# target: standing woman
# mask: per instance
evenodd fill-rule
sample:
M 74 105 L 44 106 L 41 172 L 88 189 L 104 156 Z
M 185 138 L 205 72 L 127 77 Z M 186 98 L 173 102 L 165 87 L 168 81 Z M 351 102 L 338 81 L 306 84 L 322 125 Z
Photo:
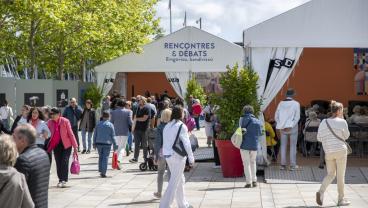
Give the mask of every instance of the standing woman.
M 15 128 L 19 125 L 25 124 L 28 123 L 28 117 L 30 110 L 31 107 L 27 105 L 23 105 L 21 109 L 21 114 L 17 116 L 11 128 L 11 132 L 14 132 Z
M 13 117 L 13 113 L 12 108 L 8 105 L 8 101 L 6 100 L 4 100 L 0 109 L 0 117 L 3 123 L 5 128 L 9 130 L 10 128 L 10 118 Z
M 243 117 L 241 117 L 239 121 L 239 126 L 243 129 L 247 129 L 243 135 L 243 140 L 240 149 L 241 157 L 243 162 L 245 177 L 246 175 L 246 183 L 245 188 L 249 188 L 253 187 L 253 188 L 257 186 L 257 181 L 256 170 L 257 172 L 256 163 L 257 151 L 258 143 L 258 139 L 262 134 L 263 127 L 261 122 L 254 115 L 254 110 L 252 106 L 246 105 L 243 109 Z
M 48 146 L 47 152 L 54 151 L 54 155 L 57 169 L 57 173 L 59 180 L 59 182 L 56 187 L 65 188 L 68 180 L 69 164 L 69 160 L 73 146 L 74 154 L 77 154 L 77 150 L 78 146 L 72 130 L 71 125 L 68 119 L 61 117 L 59 109 L 53 107 L 50 112 L 50 119 L 48 122 L 48 126 L 51 132 L 51 137 L 50 142 Z
M 154 148 L 155 154 L 155 162 L 158 166 L 157 185 L 157 192 L 154 193 L 154 197 L 161 198 L 162 194 L 163 181 L 164 175 L 166 168 L 167 165 L 166 160 L 163 156 L 162 152 L 163 144 L 163 131 L 168 122 L 170 122 L 172 112 L 171 109 L 166 109 L 161 112 L 160 121 L 160 123 L 157 128 L 157 134 L 155 140 L 155 144 Z
M 85 153 L 89 154 L 92 147 L 92 138 L 94 129 L 96 125 L 95 111 L 92 107 L 92 102 L 89 98 L 85 103 L 85 107 L 82 114 L 81 119 L 80 125 L 79 127 L 82 132 L 82 139 L 83 149 L 82 154 L 86 154 Z M 87 146 L 86 141 L 86 135 L 88 132 L 88 148 L 86 151 Z
M 29 123 L 30 124 L 36 129 L 37 135 L 35 144 L 39 147 L 43 149 L 44 149 L 44 145 L 47 138 L 48 139 L 51 135 L 50 131 L 45 121 L 44 120 L 44 115 L 42 111 L 38 108 L 37 107 L 33 107 L 30 111 L 27 119 Z
M 160 204 L 160 208 L 170 208 L 175 198 L 177 202 L 177 206 L 181 208 L 189 208 L 191 207 L 186 200 L 185 195 L 184 187 L 185 183 L 184 170 L 187 157 L 189 158 L 190 167 L 194 165 L 194 158 L 190 142 L 186 125 L 182 121 L 184 117 L 184 112 L 182 106 L 175 106 L 172 111 L 171 120 L 165 127 L 163 133 L 163 155 L 170 169 L 171 175 L 167 189 L 161 200 Z M 174 144 L 180 143 L 178 142 L 182 142 L 186 153 L 186 157 L 181 155 L 173 148 Z
M 321 206 L 323 203 L 324 194 L 327 188 L 335 178 L 337 175 L 338 202 L 337 206 L 346 206 L 350 204 L 348 200 L 344 198 L 345 173 L 346 169 L 347 157 L 347 146 L 345 141 L 349 138 L 350 134 L 347 123 L 343 118 L 343 105 L 340 103 L 335 101 L 331 101 L 331 109 L 332 117 L 323 120 L 320 125 L 318 130 L 317 139 L 318 141 L 322 142 L 322 145 L 325 152 L 325 158 L 327 170 L 327 175 L 323 180 L 320 190 L 316 194 L 316 200 L 317 204 Z
M 202 112 L 202 108 L 200 102 L 200 100 L 198 99 L 194 99 L 193 101 L 192 110 L 193 116 L 195 120 L 196 124 L 197 131 L 198 130 L 200 130 L 200 125 L 199 121 L 200 119 L 200 115 Z

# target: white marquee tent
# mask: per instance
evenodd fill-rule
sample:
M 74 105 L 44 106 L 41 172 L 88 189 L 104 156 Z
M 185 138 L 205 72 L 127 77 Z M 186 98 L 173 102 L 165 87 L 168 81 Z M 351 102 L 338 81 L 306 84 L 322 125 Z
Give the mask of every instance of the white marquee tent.
M 260 74 L 260 85 L 259 94 L 263 97 L 264 101 L 262 109 L 266 109 L 269 104 L 280 90 L 292 72 L 302 52 L 303 48 L 307 47 L 324 48 L 368 48 L 368 0 L 312 0 L 302 5 L 261 23 L 245 30 L 243 33 L 244 46 L 246 47 L 246 53 L 251 62 L 253 67 Z M 293 65 L 282 64 L 270 66 L 270 60 L 279 60 L 284 61 L 293 60 Z M 271 75 L 266 87 L 267 74 L 270 68 L 273 68 Z
M 131 53 L 120 57 L 96 67 L 98 85 L 102 86 L 106 79 L 114 78 L 117 72 L 165 72 L 167 77 L 173 80 L 178 80 L 178 82 L 171 82 L 176 93 L 180 96 L 185 96 L 186 86 L 191 72 L 222 72 L 226 71 L 226 66 L 235 64 L 244 65 L 244 52 L 242 47 L 222 39 L 209 33 L 194 27 L 189 26 L 181 29 L 175 32 L 143 46 L 143 52 L 138 54 L 136 53 Z M 105 92 L 111 89 L 111 84 L 105 88 Z
M 293 71 L 302 53 L 303 49 L 308 47 L 319 48 L 368 48 L 368 0 L 311 0 L 311 1 L 252 27 L 247 29 L 243 33 L 243 40 L 245 48 L 246 59 L 249 60 L 253 68 L 260 75 L 258 94 L 263 100 L 261 110 L 265 110 L 269 105 L 286 82 Z M 264 142 L 262 150 L 263 159 L 267 154 Z M 260 141 L 266 141 L 263 137 Z

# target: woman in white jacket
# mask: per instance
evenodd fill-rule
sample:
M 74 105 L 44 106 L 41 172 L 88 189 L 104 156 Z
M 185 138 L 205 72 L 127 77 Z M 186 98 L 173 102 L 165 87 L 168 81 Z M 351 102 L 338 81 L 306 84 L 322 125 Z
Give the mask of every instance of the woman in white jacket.
M 34 107 L 33 109 L 32 107 L 29 113 L 28 120 L 29 124 L 30 124 L 35 128 L 37 132 L 36 145 L 41 148 L 44 149 L 45 142 L 51 135 L 51 133 L 48 127 L 46 122 L 44 120 L 44 115 L 40 108 L 38 108 Z
M 165 157 L 170 170 L 171 174 L 168 186 L 161 200 L 160 204 L 160 208 L 170 208 L 175 198 L 176 198 L 178 208 L 190 208 L 193 207 L 187 203 L 184 193 L 185 176 L 184 178 L 184 170 L 187 156 L 191 167 L 194 163 L 194 158 L 190 142 L 186 125 L 182 121 L 184 117 L 184 109 L 180 106 L 175 106 L 172 111 L 171 120 L 165 127 L 163 133 L 163 156 Z M 174 144 L 178 144 L 181 140 L 184 148 L 181 152 L 179 152 L 173 148 Z M 186 152 L 186 156 L 181 155 L 182 152 Z
M 331 101 L 331 112 L 333 116 L 329 118 L 322 121 L 319 127 L 317 137 L 318 141 L 322 142 L 323 148 L 325 152 L 325 158 L 327 170 L 327 175 L 323 180 L 320 190 L 316 194 L 316 200 L 317 204 L 321 206 L 323 203 L 324 194 L 327 188 L 335 178 L 337 175 L 338 201 L 338 206 L 346 206 L 350 204 L 348 200 L 344 198 L 344 193 L 345 175 L 347 159 L 347 146 L 345 141 L 349 138 L 350 134 L 347 123 L 343 118 L 343 105 L 335 101 Z

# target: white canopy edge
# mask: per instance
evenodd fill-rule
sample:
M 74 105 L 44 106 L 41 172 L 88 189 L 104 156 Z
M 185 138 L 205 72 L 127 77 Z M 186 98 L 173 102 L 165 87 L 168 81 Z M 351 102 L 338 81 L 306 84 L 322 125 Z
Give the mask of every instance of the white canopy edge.
M 340 48 L 368 48 L 368 0 L 313 0 L 302 5 L 247 29 L 243 33 L 244 46 L 249 47 L 295 47 Z

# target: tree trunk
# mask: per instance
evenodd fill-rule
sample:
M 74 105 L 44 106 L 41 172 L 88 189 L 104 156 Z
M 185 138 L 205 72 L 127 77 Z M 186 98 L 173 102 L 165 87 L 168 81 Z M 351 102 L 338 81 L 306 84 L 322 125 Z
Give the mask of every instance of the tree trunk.
M 34 45 L 34 39 L 36 28 L 36 24 L 34 19 L 32 19 L 31 22 L 30 35 L 28 41 L 29 50 L 30 60 L 30 66 L 29 64 L 30 69 L 30 73 L 34 75 L 31 77 L 35 78 L 35 68 L 36 70 L 35 63 L 36 55 Z
M 58 55 L 58 79 L 61 80 L 65 80 L 64 73 L 64 65 L 65 59 L 64 54 L 61 48 Z

